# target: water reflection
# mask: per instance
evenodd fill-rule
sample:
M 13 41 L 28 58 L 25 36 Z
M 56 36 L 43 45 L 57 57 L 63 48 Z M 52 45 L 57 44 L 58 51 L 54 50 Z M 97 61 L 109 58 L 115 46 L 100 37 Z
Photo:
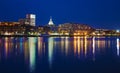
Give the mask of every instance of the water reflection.
M 65 40 L 65 50 L 66 56 L 68 54 L 69 42 L 69 37 L 66 37 Z
M 54 38 L 52 37 L 51 36 L 48 40 L 48 58 L 50 67 L 51 67 L 53 58 L 53 54 L 54 44 Z
M 29 44 L 27 40 L 27 38 L 23 38 L 26 40 L 21 43 L 23 43 L 24 53 L 25 62 L 28 63 L 29 61 Z
M 116 50 L 114 53 L 113 51 L 111 52 L 116 54 L 115 55 L 119 56 L 120 43 L 118 42 L 120 41 L 119 38 L 113 37 L 115 38 L 101 37 L 90 37 L 87 36 L 83 37 L 49 37 L 6 37 L 0 38 L 0 56 L 5 57 L 5 60 L 10 59 L 17 58 L 24 61 L 26 65 L 28 65 L 30 69 L 31 73 L 32 72 L 36 69 L 36 67 L 41 65 L 43 66 L 41 63 L 43 63 L 48 64 L 49 62 L 49 67 L 52 68 L 52 63 L 53 65 L 54 61 L 58 61 L 55 59 L 58 58 L 60 59 L 64 57 L 66 59 L 71 59 L 71 57 L 75 59 L 77 58 L 78 60 L 85 59 L 90 59 L 92 62 L 93 60 L 95 61 L 97 56 L 103 54 L 107 53 L 109 51 L 107 50 L 112 50 L 112 48 L 117 49 L 117 53 Z M 35 65 L 38 63 L 39 63 L 41 64 L 39 65 Z M 38 62 L 38 58 L 40 58 L 39 61 Z M 16 55 L 16 53 L 18 54 L 20 55 Z M 45 55 L 42 54 L 44 53 Z M 21 58 L 22 56 L 22 60 Z M 43 57 L 41 58 L 39 57 Z
M 58 50 L 61 50 L 61 54 L 62 54 L 66 53 L 64 54 L 66 55 L 74 53 L 74 56 L 81 57 L 86 57 L 92 54 L 93 54 L 93 57 L 95 57 L 96 53 L 100 53 L 104 51 L 105 51 L 106 46 L 108 48 L 112 47 L 109 45 L 114 44 L 109 39 L 105 40 L 107 38 L 103 37 L 90 37 L 84 36 L 86 37 L 59 37 L 61 38 L 48 37 L 48 43 L 48 45 L 44 39 L 47 39 L 47 38 L 41 37 L 36 37 L 38 38 L 32 37 L 27 38 L 29 39 L 25 38 L 14 38 L 10 37 L 10 38 L 7 37 L 0 41 L 4 41 L 4 46 L 5 56 L 7 59 L 8 54 L 12 53 L 14 50 L 15 48 L 15 52 L 22 54 L 23 51 L 24 53 L 26 63 L 27 62 L 30 56 L 30 61 L 31 65 L 32 63 L 35 58 L 36 53 L 39 55 L 37 56 L 42 56 L 42 53 L 45 53 L 45 49 L 48 49 L 48 55 L 49 63 L 52 64 L 52 59 L 54 55 L 53 53 L 54 53 L 53 49 L 58 48 Z M 119 38 L 117 38 L 117 55 L 119 55 Z M 2 48 L 2 43 L 1 46 Z
M 85 38 L 85 43 L 84 41 L 85 45 L 84 43 L 85 53 L 85 58 L 87 54 L 87 44 L 88 40 L 87 42 L 87 36 L 85 36 L 84 40 Z
M 119 57 L 119 45 L 120 47 L 119 42 L 119 38 L 117 38 L 117 54 Z
M 36 57 L 36 38 L 34 37 L 30 37 L 28 38 L 29 42 L 29 49 L 30 61 L 29 60 L 30 64 L 30 70 L 33 71 L 35 70 Z
M 20 38 L 20 53 L 24 52 L 23 51 L 23 39 L 25 38 Z
M 93 49 L 92 54 L 93 52 L 93 60 L 95 60 L 95 37 L 93 37 L 93 46 L 92 44 Z
M 61 42 L 60 40 L 61 44 L 60 42 L 61 46 L 60 44 L 61 48 L 61 50 L 63 54 L 65 47 L 64 49 L 65 45 L 65 37 L 61 37 Z
M 43 41 L 43 37 L 38 37 L 38 53 L 39 57 L 42 53 L 43 52 L 44 52 L 43 44 L 44 46 Z
M 8 45 L 9 47 L 8 42 L 9 42 L 7 37 L 5 37 L 5 55 L 7 59 L 8 53 L 8 48 L 9 50 Z

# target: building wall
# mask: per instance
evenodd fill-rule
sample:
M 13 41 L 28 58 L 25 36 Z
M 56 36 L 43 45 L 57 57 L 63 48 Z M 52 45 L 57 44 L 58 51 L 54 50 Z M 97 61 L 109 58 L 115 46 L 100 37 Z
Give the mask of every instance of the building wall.
M 28 14 L 27 13 L 26 18 L 30 24 L 31 26 L 35 26 L 36 22 L 36 15 L 34 14 Z

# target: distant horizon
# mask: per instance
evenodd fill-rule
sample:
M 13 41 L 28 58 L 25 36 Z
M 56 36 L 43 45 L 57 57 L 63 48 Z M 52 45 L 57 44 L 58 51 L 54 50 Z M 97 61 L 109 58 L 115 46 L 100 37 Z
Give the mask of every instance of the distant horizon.
M 0 20 L 5 21 L 16 21 L 20 18 L 24 18 L 26 14 L 35 14 L 37 15 L 37 19 L 36 24 L 39 25 L 43 25 L 48 23 L 50 16 L 54 17 L 53 18 L 54 23 L 57 24 L 69 22 L 82 23 L 88 24 L 93 27 L 98 28 L 118 29 L 120 29 L 120 1 L 118 0 L 56 0 L 58 1 L 54 0 L 23 0 L 25 1 L 17 0 L 1 0 L 0 3 Z
M 83 24 L 86 24 L 94 28 L 99 29 L 109 29 L 120 30 L 115 28 L 114 27 L 112 28 L 105 28 L 107 27 L 103 28 L 102 26 L 96 26 L 98 27 L 92 26 L 94 24 L 90 24 L 79 22 L 74 22 L 70 21 L 68 22 L 58 23 L 58 24 L 55 23 L 55 25 L 57 25 L 57 26 L 61 24 L 68 23 Z M 15 20 L 9 20 L 8 18 L 8 21 L 6 20 L 0 20 L 0 22 L 16 22 L 20 22 L 17 20 L 21 19 L 23 18 L 18 18 L 19 19 L 14 21 Z M 49 21 L 49 19 L 47 23 L 46 21 L 46 24 L 37 24 L 36 22 L 36 26 L 42 26 L 47 25 L 47 24 Z M 54 17 L 52 17 L 54 23 L 55 22 L 56 22 L 57 21 L 54 21 Z M 24 19 L 26 15 L 24 15 L 23 19 Z M 34 14 L 35 13 L 30 13 L 30 14 Z M 49 18 L 50 20 L 51 15 Z M 37 23 L 37 18 L 36 21 Z M 27 14 L 28 14 L 28 13 L 27 12 Z M 35 15 L 36 15 L 37 14 L 35 14 Z

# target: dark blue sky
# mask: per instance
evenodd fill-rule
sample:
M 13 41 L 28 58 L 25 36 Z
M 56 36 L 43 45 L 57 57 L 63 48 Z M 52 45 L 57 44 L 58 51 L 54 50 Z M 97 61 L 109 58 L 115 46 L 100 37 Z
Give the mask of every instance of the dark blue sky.
M 47 24 L 49 20 L 50 16 L 52 16 L 55 24 L 59 24 L 68 22 L 83 23 L 88 24 L 94 27 L 99 28 L 105 28 L 116 29 L 120 29 L 120 1 L 118 0 L 0 0 L 0 21 L 16 21 L 20 18 L 24 18 L 27 13 L 33 13 L 37 15 L 37 25 L 40 25 Z

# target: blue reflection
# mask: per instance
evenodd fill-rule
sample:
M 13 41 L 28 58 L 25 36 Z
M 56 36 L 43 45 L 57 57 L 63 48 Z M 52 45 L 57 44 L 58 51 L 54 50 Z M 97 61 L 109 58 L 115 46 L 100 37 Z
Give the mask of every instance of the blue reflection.
M 29 37 L 29 54 L 30 62 L 29 60 L 30 64 L 30 71 L 34 71 L 35 69 L 35 65 L 36 61 L 35 63 L 36 59 L 36 38 L 34 37 Z
M 23 49 L 23 38 L 20 38 L 20 53 L 22 53 Z

